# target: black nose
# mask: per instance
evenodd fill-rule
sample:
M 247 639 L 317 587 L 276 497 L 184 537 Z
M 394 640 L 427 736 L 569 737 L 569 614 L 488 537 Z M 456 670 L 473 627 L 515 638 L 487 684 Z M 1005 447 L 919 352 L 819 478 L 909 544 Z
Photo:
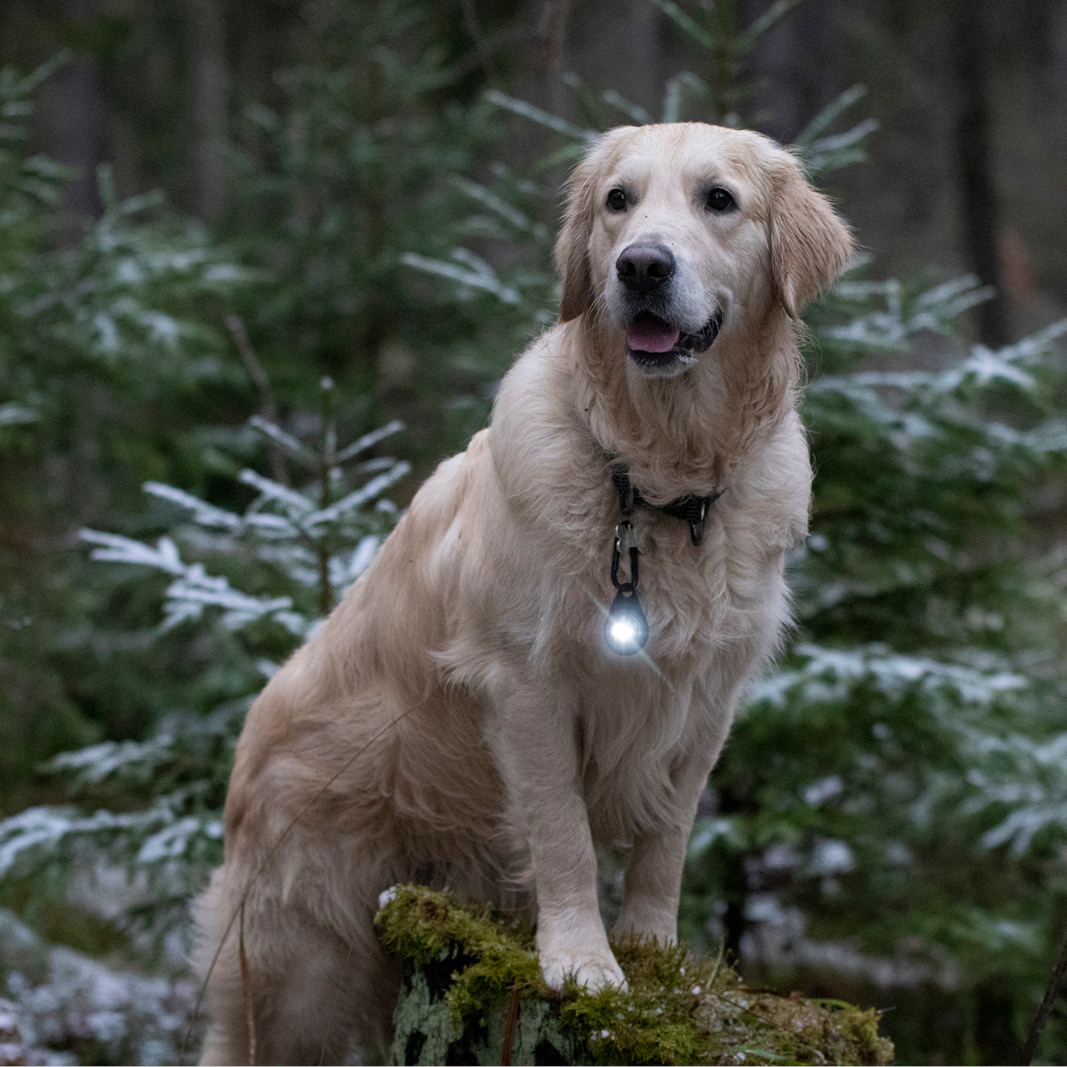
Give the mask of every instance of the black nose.
M 662 286 L 675 274 L 676 264 L 675 258 L 669 249 L 662 245 L 650 243 L 634 243 L 626 248 L 617 259 L 616 268 L 618 277 L 627 288 L 640 292 L 648 292 Z

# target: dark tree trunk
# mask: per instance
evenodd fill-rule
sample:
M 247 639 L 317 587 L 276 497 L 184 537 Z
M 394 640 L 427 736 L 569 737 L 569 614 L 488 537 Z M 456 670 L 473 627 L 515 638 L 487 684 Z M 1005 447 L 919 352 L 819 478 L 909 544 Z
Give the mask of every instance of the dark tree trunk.
M 40 133 L 42 149 L 45 155 L 78 169 L 78 177 L 66 184 L 63 208 L 57 223 L 57 240 L 67 244 L 78 236 L 84 219 L 99 217 L 102 207 L 97 184 L 97 169 L 104 156 L 105 119 L 106 113 L 99 62 L 95 56 L 87 52 L 79 52 L 41 87 L 39 99 Z M 99 0 L 61 0 L 53 7 L 61 20 L 72 25 L 72 29 L 86 27 L 101 15 Z
M 1009 332 L 998 250 L 1000 216 L 992 168 L 991 121 L 988 104 L 986 60 L 987 49 L 985 0 L 969 0 L 957 4 L 955 22 L 955 70 L 959 97 L 955 134 L 955 149 L 959 182 L 964 248 L 970 268 L 984 283 L 995 289 L 995 297 L 977 307 L 977 322 L 980 341 L 992 347 L 1007 344 Z
M 225 172 L 219 150 L 225 135 L 227 112 L 227 86 L 228 78 L 223 7 L 217 0 L 185 0 L 189 29 L 190 65 L 190 97 L 195 137 L 192 154 L 194 206 L 197 214 L 206 221 L 214 221 L 221 211 L 225 195 Z
M 542 106 L 554 113 L 560 106 L 559 93 L 571 5 L 571 0 L 550 0 L 543 12 L 543 63 Z
M 820 111 L 834 99 L 845 83 L 841 69 L 840 50 L 835 23 L 825 5 L 801 5 L 800 9 L 787 15 L 760 39 L 753 54 L 750 69 L 743 68 L 745 84 L 751 83 L 755 99 L 742 100 L 745 121 L 758 121 L 759 129 L 788 144 Z M 748 3 L 742 6 L 742 26 L 749 26 L 767 5 Z

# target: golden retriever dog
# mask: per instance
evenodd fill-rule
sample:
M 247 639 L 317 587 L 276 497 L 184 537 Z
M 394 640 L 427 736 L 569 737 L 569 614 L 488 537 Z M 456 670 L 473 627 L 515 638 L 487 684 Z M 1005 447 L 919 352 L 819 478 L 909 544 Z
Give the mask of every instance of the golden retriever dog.
M 387 1039 L 399 971 L 376 944 L 371 922 L 381 893 L 396 882 L 418 880 L 532 911 L 543 978 L 557 990 L 569 976 L 592 989 L 625 983 L 597 906 L 597 847 L 621 850 L 627 870 L 617 931 L 674 941 L 682 866 L 696 807 L 747 680 L 772 653 L 790 613 L 783 558 L 806 535 L 811 478 L 808 450 L 797 411 L 799 314 L 806 302 L 834 280 L 852 250 L 848 231 L 788 152 L 756 133 L 689 123 L 612 130 L 597 141 L 573 173 L 556 259 L 563 279 L 560 322 L 537 339 L 503 378 L 488 427 L 431 475 L 377 556 L 315 636 L 276 674 L 252 707 L 239 742 L 225 812 L 225 860 L 199 904 L 200 962 L 210 1017 L 203 1062 L 230 1063 L 273 1063 L 338 1062 L 354 1032 L 373 1042 Z

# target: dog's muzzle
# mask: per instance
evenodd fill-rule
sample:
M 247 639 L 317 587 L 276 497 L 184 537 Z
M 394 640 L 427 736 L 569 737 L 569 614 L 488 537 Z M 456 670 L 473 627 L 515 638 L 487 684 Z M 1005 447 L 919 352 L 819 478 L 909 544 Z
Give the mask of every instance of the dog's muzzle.
M 699 330 L 692 332 L 684 331 L 672 321 L 671 282 L 677 272 L 677 262 L 672 252 L 664 245 L 653 242 L 635 242 L 622 251 L 615 262 L 616 275 L 626 294 L 626 302 L 633 310 L 625 329 L 627 349 L 633 360 L 647 372 L 660 375 L 676 373 L 692 362 L 695 354 L 706 351 L 715 341 L 723 322 L 722 312 L 717 310 Z

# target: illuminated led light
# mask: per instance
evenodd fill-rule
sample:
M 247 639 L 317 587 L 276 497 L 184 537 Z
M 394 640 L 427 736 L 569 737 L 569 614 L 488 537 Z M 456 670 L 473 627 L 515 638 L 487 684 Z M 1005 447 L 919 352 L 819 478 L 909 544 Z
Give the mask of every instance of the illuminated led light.
M 648 623 L 635 592 L 626 593 L 620 590 L 608 612 L 604 633 L 609 649 L 619 655 L 629 655 L 639 652 L 647 642 L 649 634 Z

